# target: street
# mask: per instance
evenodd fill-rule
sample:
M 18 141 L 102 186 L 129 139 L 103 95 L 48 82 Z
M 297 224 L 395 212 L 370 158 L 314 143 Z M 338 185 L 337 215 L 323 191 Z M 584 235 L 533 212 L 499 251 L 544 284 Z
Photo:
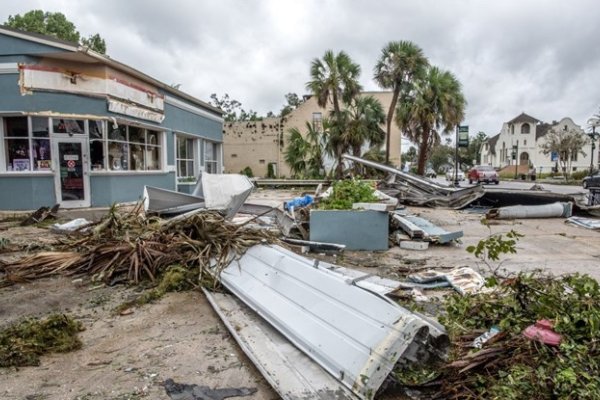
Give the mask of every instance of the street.
M 549 183 L 548 180 L 538 181 L 501 180 L 499 184 L 484 184 L 484 187 L 495 188 L 518 189 L 524 190 L 530 188 L 535 184 L 541 185 L 545 189 L 555 193 L 569 194 L 578 193 L 586 193 L 588 190 L 583 189 L 581 185 L 566 185 L 553 183 Z M 451 185 L 452 182 L 447 181 L 443 175 L 437 175 L 439 176 L 432 181 L 445 185 Z M 468 180 L 459 182 L 460 187 L 468 187 L 476 185 L 474 184 L 469 184 Z

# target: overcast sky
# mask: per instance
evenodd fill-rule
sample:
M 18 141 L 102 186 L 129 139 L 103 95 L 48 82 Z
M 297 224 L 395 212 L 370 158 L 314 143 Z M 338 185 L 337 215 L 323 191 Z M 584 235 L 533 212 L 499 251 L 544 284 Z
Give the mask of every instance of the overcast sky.
M 322 55 L 328 49 L 345 51 L 362 67 L 361 82 L 365 90 L 380 90 L 372 79 L 374 65 L 384 45 L 389 41 L 410 40 L 421 46 L 431 63 L 454 73 L 462 84 L 468 104 L 465 121 L 472 134 L 482 130 L 490 136 L 499 132 L 503 122 L 511 119 L 523 111 L 547 123 L 568 116 L 584 128 L 588 118 L 600 110 L 600 2 L 592 0 L 501 0 L 444 0 L 178 0 L 83 0 L 71 1 L 49 0 L 2 1 L 0 22 L 5 22 L 9 15 L 22 14 L 34 8 L 63 13 L 76 24 L 83 37 L 97 32 L 107 41 L 108 55 L 169 84 L 181 84 L 181 90 L 208 102 L 211 93 L 225 94 L 242 102 L 243 107 L 264 114 L 268 111 L 278 112 L 285 102 L 284 95 L 289 92 L 305 94 L 311 60 Z

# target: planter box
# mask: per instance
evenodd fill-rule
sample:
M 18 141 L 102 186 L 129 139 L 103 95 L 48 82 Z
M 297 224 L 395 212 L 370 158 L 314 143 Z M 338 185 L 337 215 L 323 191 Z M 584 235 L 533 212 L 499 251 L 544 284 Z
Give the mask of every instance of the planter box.
M 313 241 L 342 244 L 346 245 L 346 249 L 351 250 L 388 250 L 389 212 L 365 210 L 311 210 L 310 215 L 310 240 Z

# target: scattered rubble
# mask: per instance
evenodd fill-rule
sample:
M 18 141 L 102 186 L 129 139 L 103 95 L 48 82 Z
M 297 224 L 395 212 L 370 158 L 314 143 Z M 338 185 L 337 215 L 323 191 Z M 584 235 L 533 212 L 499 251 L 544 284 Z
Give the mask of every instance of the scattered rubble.
M 140 204 L 127 212 L 114 207 L 99 223 L 59 225 L 64 235 L 51 252 L 42 252 L 0 265 L 0 287 L 61 274 L 74 278 L 79 286 L 88 281 L 107 284 L 151 282 L 152 289 L 120 306 L 124 316 L 130 315 L 132 308 L 154 300 L 173 289 L 200 287 L 236 341 L 282 398 L 291 400 L 307 398 L 369 399 L 398 394 L 421 398 L 467 399 L 486 398 L 597 398 L 600 394 L 599 334 L 600 330 L 600 289 L 595 279 L 577 275 L 556 278 L 538 274 L 499 275 L 495 269 L 486 278 L 472 268 L 407 268 L 398 281 L 343 267 L 346 250 L 366 248 L 384 250 L 397 243 L 401 248 L 428 251 L 436 244 L 456 243 L 464 235 L 462 230 L 449 232 L 421 216 L 397 208 L 398 201 L 356 180 L 342 182 L 342 196 L 333 189 L 312 196 L 302 195 L 281 209 L 244 203 L 251 189 L 244 182 L 205 174 L 192 194 L 183 196 L 146 187 L 145 212 Z M 482 197 L 482 188 L 454 189 L 374 163 L 349 156 L 345 158 L 392 174 L 383 186 L 403 203 L 459 209 Z M 179 384 L 167 378 L 164 389 L 172 399 L 216 399 L 253 394 L 253 388 L 217 389 L 191 384 Z M 571 217 L 574 204 L 566 203 L 496 208 L 488 211 L 487 218 Z M 493 259 L 501 252 L 515 252 L 512 230 L 505 241 L 492 237 L 466 249 L 481 258 Z M 301 250 L 328 253 L 339 257 L 335 264 L 301 256 L 285 248 L 284 244 Z M 413 298 L 414 307 L 401 307 L 393 298 Z M 566 220 L 589 228 L 593 221 L 572 217 Z M 218 191 L 219 183 L 213 179 L 229 179 L 228 190 Z M 377 257 L 369 256 L 365 266 L 379 266 Z M 335 216 L 319 222 L 323 212 Z M 363 193 L 355 198 L 352 187 Z M 334 210 L 320 210 L 322 204 Z M 213 289 L 224 287 L 225 293 Z

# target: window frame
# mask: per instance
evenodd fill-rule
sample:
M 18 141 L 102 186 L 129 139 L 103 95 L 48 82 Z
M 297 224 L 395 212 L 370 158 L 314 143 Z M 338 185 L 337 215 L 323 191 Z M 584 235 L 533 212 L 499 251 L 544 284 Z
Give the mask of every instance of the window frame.
M 177 183 L 184 183 L 186 182 L 195 183 L 200 171 L 198 167 L 200 164 L 198 155 L 199 151 L 198 150 L 200 138 L 177 132 L 175 134 L 174 146 L 175 156 L 175 172 Z M 179 143 L 182 139 L 186 141 L 191 141 L 191 155 L 185 154 L 186 158 L 180 157 L 179 148 Z M 188 170 L 186 176 L 180 175 L 180 162 L 186 162 L 186 171 L 188 168 L 188 163 L 192 164 L 193 175 L 190 175 Z M 186 153 L 190 150 L 186 143 Z
M 53 174 L 52 167 L 53 158 L 52 157 L 52 147 L 50 121 L 50 117 L 25 115 L 17 113 L 8 113 L 4 114 L 0 114 L 0 140 L 2 144 L 2 150 L 0 153 L 0 174 L 11 174 L 23 176 L 28 175 L 44 175 Z M 10 171 L 8 168 L 8 149 L 7 140 L 20 140 L 27 141 L 27 145 L 28 155 L 27 157 L 29 169 L 25 170 L 14 171 L 12 164 Z M 34 161 L 38 161 L 34 154 L 34 149 L 33 145 L 36 140 L 42 140 L 47 141 L 48 147 L 50 167 L 39 170 Z M 6 118 L 22 118 L 26 120 L 27 128 L 27 132 L 26 136 L 16 137 L 18 136 L 7 136 L 6 127 Z M 33 118 L 45 119 L 47 122 L 47 136 L 33 136 Z

